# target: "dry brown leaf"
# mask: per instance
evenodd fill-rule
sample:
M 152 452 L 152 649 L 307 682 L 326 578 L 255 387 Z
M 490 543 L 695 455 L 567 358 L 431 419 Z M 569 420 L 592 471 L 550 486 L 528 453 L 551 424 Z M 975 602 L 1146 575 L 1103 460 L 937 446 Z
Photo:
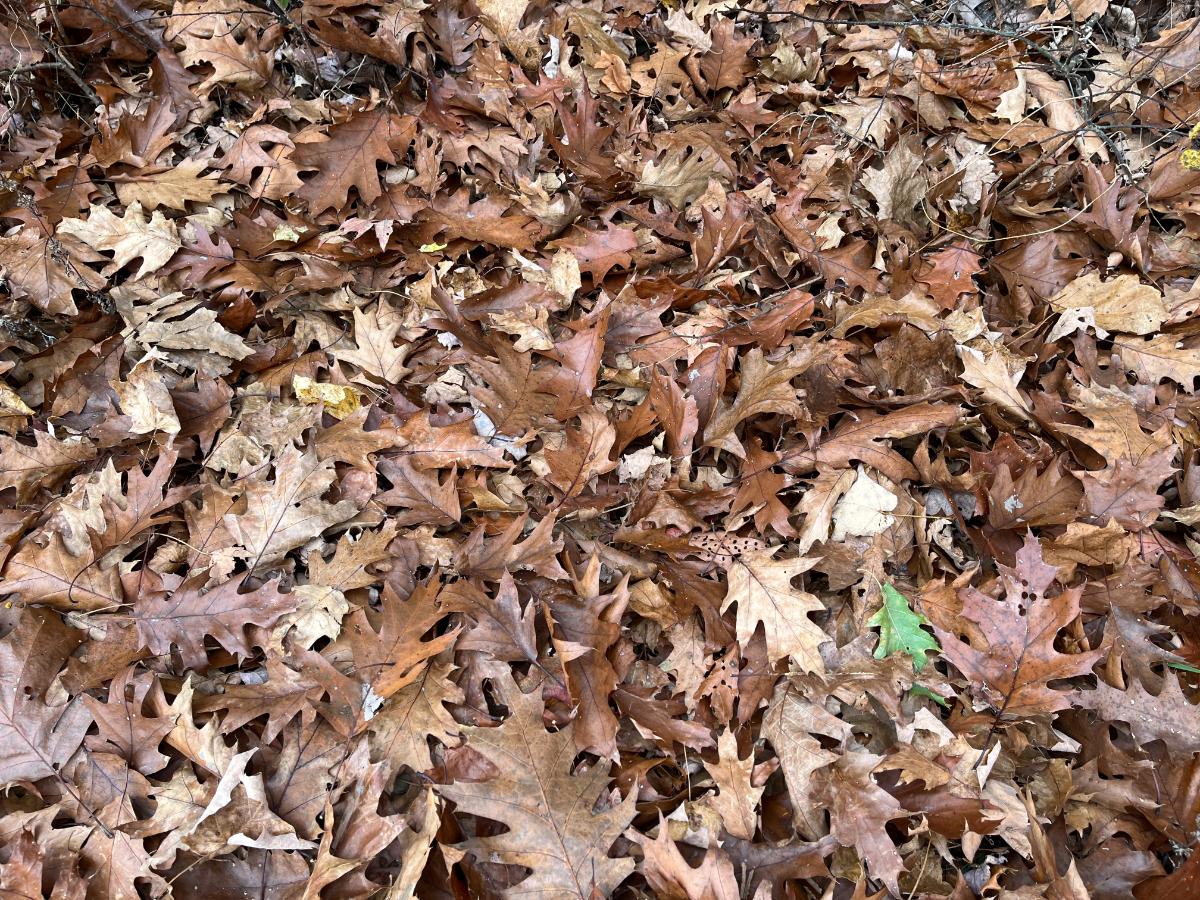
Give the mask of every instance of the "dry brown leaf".
M 276 566 L 288 552 L 302 546 L 327 528 L 345 521 L 357 514 L 357 505 L 348 499 L 332 503 L 321 499 L 336 476 L 331 463 L 319 461 L 313 453 L 303 454 L 289 446 L 276 458 L 273 478 L 260 470 L 259 477 L 245 485 L 245 512 L 224 514 L 223 524 L 238 545 L 238 555 L 246 560 L 251 571 Z
M 744 645 L 750 641 L 760 623 L 764 627 L 769 658 L 773 661 L 787 657 L 804 671 L 821 672 L 824 668 L 819 649 L 822 644 L 830 640 L 829 636 L 808 617 L 809 612 L 824 612 L 824 606 L 814 595 L 791 586 L 793 579 L 811 568 L 817 560 L 808 558 L 774 559 L 777 550 L 746 552 L 734 559 L 728 567 L 728 588 L 722 607 L 722 611 L 737 603 L 737 636 Z
M 497 862 L 528 867 L 533 873 L 520 882 L 521 889 L 582 898 L 589 896 L 592 886 L 606 896 L 633 870 L 633 860 L 609 858 L 608 849 L 632 819 L 634 794 L 597 812 L 595 806 L 608 781 L 608 766 L 601 761 L 582 772 L 572 772 L 574 745 L 568 732 L 546 733 L 542 719 L 543 706 L 536 695 L 523 694 L 511 679 L 500 686 L 511 716 L 498 728 L 467 728 L 463 730 L 469 746 L 494 767 L 494 774 L 485 781 L 438 786 L 438 791 L 461 808 L 507 824 L 508 833 L 470 839 L 460 847 L 484 853 Z
M 93 204 L 86 219 L 71 218 L 63 220 L 58 227 L 58 233 L 75 236 L 95 249 L 114 251 L 113 261 L 103 271 L 105 275 L 112 275 L 134 259 L 142 259 L 134 277 L 140 279 L 162 268 L 182 246 L 176 225 L 164 217 L 160 210 L 147 219 L 140 203 L 133 202 L 119 218 L 106 207 Z
M 216 194 L 224 190 L 216 174 L 201 175 L 208 163 L 200 159 L 183 159 L 171 169 L 148 175 L 138 175 L 118 182 L 116 189 L 119 199 L 128 207 L 136 203 L 149 211 L 161 207 L 180 210 L 186 209 L 189 202 L 200 203 L 209 203 Z
M 1159 328 L 1168 315 L 1162 293 L 1151 286 L 1142 284 L 1135 275 L 1123 274 L 1104 282 L 1098 272 L 1091 272 L 1073 281 L 1049 301 L 1053 308 L 1063 313 L 1088 314 L 1090 322 L 1101 329 L 1139 335 L 1151 334 Z

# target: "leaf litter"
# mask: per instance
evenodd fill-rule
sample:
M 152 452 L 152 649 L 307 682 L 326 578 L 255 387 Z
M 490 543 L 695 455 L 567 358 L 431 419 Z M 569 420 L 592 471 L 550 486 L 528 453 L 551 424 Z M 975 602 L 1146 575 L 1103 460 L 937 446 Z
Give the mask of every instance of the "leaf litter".
M 944 4 L 471 0 L 33 3 L 5 6 L 0 119 L 0 597 L 0 894 L 63 898 L 645 897 L 1164 898 L 1196 894 L 1200 669 L 1200 404 L 1197 27 L 1183 3 L 1076 0 Z

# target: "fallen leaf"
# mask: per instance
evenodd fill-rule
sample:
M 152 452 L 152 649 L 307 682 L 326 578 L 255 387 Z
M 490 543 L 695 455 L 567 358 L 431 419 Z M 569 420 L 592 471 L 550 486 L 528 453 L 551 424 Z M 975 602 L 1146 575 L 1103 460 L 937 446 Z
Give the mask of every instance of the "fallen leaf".
M 462 808 L 507 824 L 508 833 L 469 839 L 460 847 L 486 853 L 497 862 L 528 867 L 532 873 L 521 881 L 521 889 L 555 892 L 571 896 L 585 896 L 583 884 L 593 885 L 603 894 L 609 894 L 634 868 L 633 860 L 609 859 L 608 850 L 632 818 L 634 795 L 596 811 L 597 801 L 607 781 L 608 766 L 601 762 L 578 774 L 571 770 L 574 747 L 568 732 L 547 733 L 542 722 L 542 705 L 536 696 L 523 694 L 511 679 L 501 687 L 511 715 L 501 728 L 464 728 L 468 744 L 495 767 L 495 774 L 486 781 L 440 785 L 437 791 Z
M 972 679 L 976 692 L 994 708 L 998 719 L 1016 719 L 1040 713 L 1051 713 L 1069 706 L 1069 694 L 1051 687 L 1050 683 L 1089 673 L 1100 654 L 1098 650 L 1066 655 L 1053 647 L 1057 635 L 1079 612 L 1079 589 L 1069 589 L 1051 600 L 1045 596 L 1058 570 L 1044 562 L 1039 543 L 1029 536 L 1017 554 L 1017 568 L 1001 570 L 1005 596 L 997 601 L 970 587 L 965 592 L 962 615 L 966 641 L 935 626 L 944 657 Z
M 792 579 L 811 568 L 817 560 L 804 558 L 786 559 L 773 559 L 776 550 L 744 552 L 730 564 L 728 575 L 729 585 L 722 607 L 723 611 L 737 603 L 737 630 L 739 641 L 749 642 L 760 622 L 764 628 L 769 656 L 772 661 L 787 657 L 804 670 L 812 672 L 825 671 L 818 647 L 830 639 L 807 615 L 811 612 L 824 611 L 824 606 L 813 594 L 792 587 Z
M 142 259 L 134 278 L 140 279 L 162 268 L 182 246 L 175 223 L 167 220 L 159 210 L 147 219 L 140 203 L 134 202 L 128 206 L 123 216 L 119 217 L 103 206 L 93 205 L 86 219 L 71 218 L 63 220 L 58 227 L 59 233 L 75 236 L 97 250 L 110 250 L 114 252 L 114 260 L 102 271 L 106 275 L 112 275 L 134 259 Z

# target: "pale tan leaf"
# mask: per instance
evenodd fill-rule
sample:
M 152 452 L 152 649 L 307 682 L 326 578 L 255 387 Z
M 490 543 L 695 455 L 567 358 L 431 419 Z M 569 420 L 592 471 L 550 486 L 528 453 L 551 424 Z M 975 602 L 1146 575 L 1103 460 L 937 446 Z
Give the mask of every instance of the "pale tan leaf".
M 722 611 L 737 603 L 737 634 L 744 647 L 749 642 L 760 622 L 764 625 L 769 658 L 773 661 L 788 657 L 806 672 L 823 672 L 824 667 L 819 650 L 820 645 L 832 639 L 807 616 L 811 612 L 824 611 L 824 606 L 816 596 L 792 586 L 792 579 L 811 568 L 817 560 L 808 558 L 772 559 L 779 547 L 764 551 L 750 551 L 736 558 L 728 568 L 728 587 Z
M 1062 313 L 1074 310 L 1090 314 L 1091 322 L 1100 329 L 1138 335 L 1150 334 L 1157 330 L 1167 318 L 1168 312 L 1162 293 L 1152 286 L 1143 284 L 1133 274 L 1122 274 L 1108 281 L 1102 281 L 1099 273 L 1093 271 L 1074 280 L 1048 302 L 1052 307 Z
M 1003 350 L 995 349 L 985 352 L 973 347 L 959 345 L 957 350 L 964 367 L 963 380 L 981 390 L 985 400 L 998 405 L 1006 411 L 1022 419 L 1027 419 L 1030 408 L 1029 402 L 1020 392 L 1017 386 L 1023 374 L 1025 365 L 1023 360 L 1014 360 Z
M 797 542 L 799 553 L 807 552 L 814 543 L 826 541 L 830 535 L 833 513 L 839 500 L 856 480 L 856 472 L 846 469 L 838 471 L 827 470 L 819 473 L 815 481 L 805 489 L 796 512 L 806 516 Z
M 1171 334 L 1159 334 L 1143 340 L 1131 337 L 1118 337 L 1113 342 L 1114 358 L 1119 358 L 1122 369 L 1133 372 L 1137 378 L 1138 384 L 1157 385 L 1164 380 L 1170 380 L 1188 390 L 1192 389 L 1196 378 L 1200 376 L 1200 350 L 1185 348 L 1176 336 Z
M 74 235 L 95 249 L 114 251 L 114 261 L 102 271 L 110 276 L 138 257 L 142 261 L 134 277 L 139 279 L 162 268 L 182 246 L 175 222 L 169 221 L 158 210 L 147 220 L 140 202 L 127 207 L 123 217 L 118 217 L 103 206 L 93 204 L 87 219 L 67 218 L 58 225 L 59 234 Z
M 357 513 L 357 506 L 349 499 L 331 503 L 321 499 L 335 478 L 332 461 L 319 461 L 314 453 L 303 454 L 289 446 L 277 457 L 274 478 L 264 476 L 248 484 L 245 493 L 246 511 L 224 515 L 224 525 L 240 545 L 239 555 L 247 559 L 251 570 L 275 565 L 290 551 L 301 546 L 331 526 L 345 521 Z
M 744 759 L 739 758 L 736 738 L 730 731 L 724 731 L 718 739 L 718 761 L 704 764 L 719 789 L 717 795 L 707 799 L 720 815 L 725 828 L 732 836 L 746 840 L 752 840 L 757 827 L 757 808 L 759 800 L 764 790 L 764 786 L 754 787 L 751 782 L 754 765 L 753 754 Z
M 869 536 L 881 533 L 895 523 L 895 518 L 889 514 L 900 504 L 897 495 L 869 476 L 863 467 L 859 466 L 853 485 L 837 503 L 832 516 L 833 526 L 832 541 L 840 541 L 849 536 Z
M 354 308 L 354 332 L 353 343 L 343 340 L 332 348 L 333 355 L 340 360 L 354 365 L 389 384 L 396 384 L 408 370 L 403 365 L 409 349 L 403 345 L 397 346 L 396 338 L 403 324 L 401 317 L 393 308 L 382 302 L 365 311 L 361 308 Z
M 155 174 L 133 176 L 116 184 L 117 194 L 123 204 L 130 206 L 137 203 L 150 211 L 160 207 L 180 210 L 187 209 L 187 202 L 206 203 L 223 190 L 216 173 L 200 176 L 207 164 L 205 160 L 185 158 L 172 168 Z
M 160 431 L 172 435 L 180 431 L 181 425 L 175 412 L 171 396 L 161 378 L 155 371 L 151 362 L 144 361 L 133 368 L 126 379 L 113 385 L 123 413 L 131 419 L 129 430 L 135 434 L 147 434 Z

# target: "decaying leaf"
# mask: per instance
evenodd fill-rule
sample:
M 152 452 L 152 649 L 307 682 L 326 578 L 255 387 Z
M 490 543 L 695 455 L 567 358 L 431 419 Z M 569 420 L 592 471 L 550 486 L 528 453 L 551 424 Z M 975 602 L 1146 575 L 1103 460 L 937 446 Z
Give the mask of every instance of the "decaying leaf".
M 750 551 L 735 559 L 729 567 L 729 585 L 722 608 L 726 609 L 737 603 L 737 630 L 740 641 L 749 642 L 761 622 L 766 638 L 769 658 L 775 660 L 787 657 L 806 671 L 818 672 L 825 670 L 818 648 L 830 638 L 807 616 L 811 612 L 823 611 L 824 607 L 815 596 L 792 585 L 793 579 L 812 568 L 817 560 L 808 558 L 774 559 L 775 551 Z
M 937 628 L 944 656 L 971 678 L 977 692 L 996 712 L 998 718 L 1019 718 L 1040 713 L 1051 713 L 1069 706 L 1069 695 L 1052 687 L 1050 683 L 1089 673 L 1100 651 L 1065 654 L 1054 648 L 1058 633 L 1079 613 L 1079 590 L 1071 589 L 1053 598 L 1046 596 L 1058 570 L 1043 561 L 1041 548 L 1035 538 L 1028 537 L 1016 557 L 1016 568 L 1002 570 L 1003 599 L 995 600 L 970 587 L 965 591 L 962 612 L 965 640 Z
M 510 715 L 501 728 L 468 728 L 466 737 L 478 754 L 492 766 L 494 773 L 486 780 L 440 786 L 438 791 L 464 809 L 504 824 L 509 830 L 504 834 L 470 839 L 459 847 L 464 851 L 482 853 L 497 863 L 530 868 L 531 874 L 520 882 L 523 891 L 536 890 L 563 896 L 586 897 L 593 889 L 607 895 L 633 869 L 633 860 L 609 859 L 608 850 L 633 816 L 633 795 L 618 803 L 600 799 L 608 778 L 606 764 L 594 764 L 585 772 L 572 772 L 573 744 L 568 733 L 547 734 L 542 721 L 543 706 L 536 696 L 524 694 L 511 679 L 502 687 Z
M 1200 125 L 1200 45 L 1188 4 L 1058 0 L 946 4 L 464 0 L 101 0 L 14 5 L 0 23 L 0 759 L 0 895 L 93 900 L 164 898 L 662 897 L 677 900 L 901 897 L 1138 900 L 1195 896 L 1200 683 Z

